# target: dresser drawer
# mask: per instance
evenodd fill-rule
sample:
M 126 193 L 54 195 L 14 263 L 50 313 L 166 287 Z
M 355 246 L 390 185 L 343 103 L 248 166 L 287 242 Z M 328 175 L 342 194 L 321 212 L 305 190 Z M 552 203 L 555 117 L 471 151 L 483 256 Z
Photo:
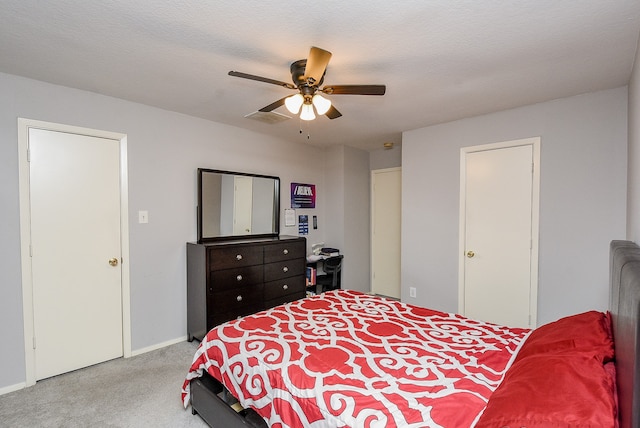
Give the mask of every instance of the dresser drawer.
M 263 284 L 256 285 L 245 287 L 241 287 L 213 293 L 209 297 L 210 307 L 219 312 L 229 312 L 242 311 L 243 308 L 251 307 L 262 304 L 264 299 L 263 292 Z
M 297 294 L 299 298 L 304 296 L 305 286 L 305 276 L 295 276 L 265 283 L 264 294 L 265 301 L 278 298 L 292 294 Z
M 267 308 L 270 308 L 287 303 L 304 298 L 306 296 L 302 293 L 298 293 L 294 294 L 290 294 L 273 299 L 264 301 Z
M 229 311 L 223 312 L 219 311 L 215 311 L 210 313 L 208 319 L 208 330 L 222 323 L 252 314 L 256 313 L 264 309 L 263 303 L 259 303 L 261 304 L 247 305 L 240 307 L 233 308 Z
M 218 270 L 210 272 L 209 292 L 215 292 L 262 283 L 263 281 L 263 267 L 260 265 L 256 266 L 240 267 L 234 269 Z
M 214 270 L 227 269 L 237 267 L 256 265 L 259 265 L 263 263 L 263 247 L 260 245 L 234 246 L 236 245 L 227 247 L 223 246 L 219 247 L 213 247 L 209 248 L 209 269 Z
M 304 259 L 299 258 L 267 264 L 264 265 L 264 281 L 271 281 L 284 278 L 301 275 L 305 274 L 306 263 Z
M 294 241 L 290 242 L 285 242 L 272 245 L 266 245 L 264 249 L 264 263 L 270 263 L 285 260 L 296 258 L 305 257 L 306 253 L 306 241 Z

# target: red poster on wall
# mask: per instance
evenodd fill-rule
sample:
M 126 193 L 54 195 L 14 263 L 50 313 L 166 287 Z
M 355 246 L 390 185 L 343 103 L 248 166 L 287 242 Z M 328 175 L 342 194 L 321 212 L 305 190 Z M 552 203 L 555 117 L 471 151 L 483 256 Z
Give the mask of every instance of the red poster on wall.
M 315 186 L 314 184 L 291 183 L 291 208 L 315 208 L 316 193 Z

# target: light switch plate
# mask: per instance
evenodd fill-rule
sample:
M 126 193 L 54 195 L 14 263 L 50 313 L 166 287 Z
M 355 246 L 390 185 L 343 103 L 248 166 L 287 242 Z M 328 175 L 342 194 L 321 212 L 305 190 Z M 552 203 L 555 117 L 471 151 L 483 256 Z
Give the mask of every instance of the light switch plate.
M 144 210 L 146 211 L 140 211 L 138 212 L 139 216 L 139 222 L 140 224 L 144 224 L 148 223 L 149 218 L 148 215 L 148 211 Z

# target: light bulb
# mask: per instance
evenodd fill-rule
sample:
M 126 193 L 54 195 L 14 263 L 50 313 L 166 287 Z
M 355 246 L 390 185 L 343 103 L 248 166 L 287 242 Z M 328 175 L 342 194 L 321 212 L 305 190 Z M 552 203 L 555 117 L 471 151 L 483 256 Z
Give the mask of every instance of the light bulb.
M 309 104 L 304 103 L 302 107 L 302 110 L 300 114 L 300 119 L 307 121 L 314 120 L 316 116 L 315 115 L 313 109 L 313 105 L 309 103 Z
M 285 105 L 288 110 L 289 111 L 293 114 L 297 114 L 299 112 L 304 100 L 303 96 L 299 93 L 298 94 L 285 98 Z
M 315 106 L 316 110 L 319 115 L 324 115 L 330 109 L 331 105 L 331 101 L 323 97 L 319 94 L 315 94 L 312 99 L 313 105 Z

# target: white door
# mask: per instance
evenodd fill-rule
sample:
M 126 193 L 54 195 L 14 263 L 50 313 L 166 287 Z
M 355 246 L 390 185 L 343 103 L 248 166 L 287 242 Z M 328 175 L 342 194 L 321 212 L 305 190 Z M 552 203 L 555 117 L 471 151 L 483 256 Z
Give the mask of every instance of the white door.
M 525 144 L 508 147 L 494 146 L 485 150 L 479 149 L 463 152 L 464 176 L 461 205 L 464 209 L 461 232 L 463 236 L 461 261 L 462 267 L 463 291 L 461 305 L 464 309 L 463 314 L 471 318 L 517 327 L 528 327 L 535 324 L 535 287 L 537 287 L 536 260 L 533 256 L 534 238 L 532 231 L 537 230 L 534 212 L 537 208 L 534 174 L 534 144 Z
M 252 227 L 252 196 L 253 192 L 252 185 L 252 177 L 236 176 L 234 179 L 234 216 L 233 235 L 242 235 L 251 234 Z
M 400 274 L 401 226 L 401 168 L 391 168 L 372 171 L 372 253 L 371 257 L 372 285 L 372 292 L 378 294 L 399 299 L 401 294 Z
M 120 215 L 120 141 L 40 129 L 29 129 L 28 142 L 30 156 L 29 171 L 33 300 L 33 316 L 36 380 L 45 378 L 122 356 L 123 348 Z

